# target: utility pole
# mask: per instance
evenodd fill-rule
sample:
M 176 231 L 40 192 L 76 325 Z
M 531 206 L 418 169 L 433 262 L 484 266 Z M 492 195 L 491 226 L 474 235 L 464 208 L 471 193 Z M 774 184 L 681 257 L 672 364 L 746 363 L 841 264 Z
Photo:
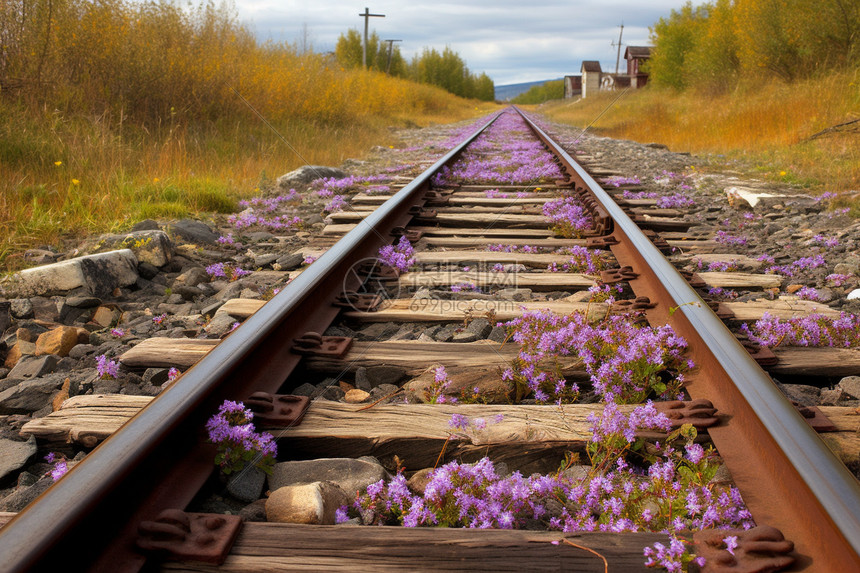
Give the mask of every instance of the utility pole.
M 622 40 L 623 30 L 624 26 L 622 21 L 620 28 L 619 39 L 617 45 L 617 55 L 615 73 L 616 77 L 618 75 L 620 59 L 620 51 L 622 44 Z M 614 41 L 610 44 L 614 47 L 616 45 Z
M 369 8 L 366 7 L 364 13 L 360 13 L 359 16 L 365 19 L 364 27 L 363 50 L 363 67 L 366 71 L 367 67 L 367 55 L 368 33 L 368 25 L 370 17 L 385 17 L 385 15 L 379 14 L 372 14 L 369 12 Z
M 402 39 L 387 39 L 383 42 L 388 42 L 389 45 L 388 50 L 388 59 L 387 63 L 386 74 L 390 74 L 390 68 L 392 56 L 393 48 L 393 42 L 402 42 Z

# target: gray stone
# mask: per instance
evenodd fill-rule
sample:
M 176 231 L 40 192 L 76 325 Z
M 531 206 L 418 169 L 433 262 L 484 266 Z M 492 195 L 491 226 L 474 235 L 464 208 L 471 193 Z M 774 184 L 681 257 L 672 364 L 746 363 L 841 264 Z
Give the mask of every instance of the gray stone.
M 292 394 L 300 396 L 311 396 L 318 388 L 312 384 L 304 383 L 299 386 L 291 391 Z
M 10 495 L 0 501 L 0 511 L 11 512 L 18 512 L 24 509 L 30 503 L 50 487 L 55 482 L 49 475 L 41 478 L 34 484 L 28 487 L 17 489 Z
M 854 399 L 860 399 L 860 376 L 849 376 L 841 379 L 837 386 L 837 387 Z
M 228 478 L 227 485 L 227 490 L 229 494 L 240 501 L 251 502 L 260 499 L 266 480 L 266 474 L 261 470 L 254 466 L 247 466 L 242 471 L 231 474 Z
M 155 266 L 147 262 L 139 262 L 138 267 L 138 271 L 140 275 L 143 279 L 150 280 L 156 277 L 160 273 L 159 269 Z
M 397 332 L 400 329 L 398 325 L 390 323 L 374 323 L 357 332 L 356 335 L 359 340 L 368 340 L 373 341 L 386 339 Z
M 245 237 L 247 240 L 255 243 L 259 242 L 270 241 L 276 237 L 272 233 L 265 231 L 257 231 L 246 234 Z
M 12 318 L 11 313 L 11 301 L 0 301 L 0 335 L 11 325 Z
M 48 265 L 23 270 L 14 275 L 8 284 L 8 288 L 22 296 L 30 297 L 65 292 L 80 288 L 89 294 L 101 297 L 111 295 L 116 288 L 134 284 L 138 278 L 137 269 L 137 259 L 129 248 L 70 259 Z
M 233 329 L 233 325 L 238 321 L 233 317 L 226 313 L 216 313 L 209 323 L 203 329 L 208 335 L 220 337 L 229 332 Z
M 407 481 L 407 486 L 410 491 L 417 495 L 424 495 L 425 490 L 430 481 L 432 472 L 434 471 L 434 468 L 425 468 L 415 472 Z
M 162 267 L 170 262 L 174 254 L 174 245 L 166 233 L 160 230 L 141 230 L 123 234 L 100 236 L 99 243 L 103 248 L 118 249 L 116 248 L 129 249 L 136 255 L 138 261 L 147 263 L 157 267 Z
M 276 261 L 280 257 L 276 254 L 264 254 L 258 256 L 254 258 L 254 267 L 265 267 L 270 265 Z
M 9 373 L 9 378 L 26 379 L 37 378 L 55 371 L 59 357 L 55 355 L 49 354 L 50 355 L 36 356 L 24 355 Z
M 96 351 L 96 347 L 90 344 L 79 344 L 70 350 L 68 356 L 74 359 L 80 359 Z
M 286 190 L 296 186 L 307 185 L 316 179 L 325 178 L 343 179 L 349 175 L 344 171 L 336 168 L 323 166 L 313 166 L 307 165 L 283 175 L 277 179 L 277 184 L 281 189 Z
M 402 367 L 383 365 L 373 366 L 364 369 L 364 374 L 366 377 L 367 385 L 371 388 L 385 384 L 395 385 L 405 377 L 406 372 Z M 367 389 L 358 385 L 358 372 L 356 378 L 356 386 L 362 389 Z
M 819 405 L 826 406 L 838 406 L 839 404 L 846 396 L 842 389 L 838 387 L 831 389 L 822 389 L 820 393 L 820 401 Z
M 39 410 L 47 405 L 50 406 L 54 396 L 62 387 L 64 378 L 58 375 L 30 380 L 25 380 L 14 386 L 0 393 L 0 414 L 28 414 Z
M 352 498 L 357 491 L 363 491 L 371 484 L 390 477 L 388 473 L 376 459 L 366 457 L 361 459 L 343 458 L 323 458 L 305 461 L 292 461 L 277 463 L 268 479 L 268 488 L 273 491 L 282 487 L 294 485 L 325 481 L 338 485 L 345 493 Z
M 10 302 L 10 310 L 11 314 L 14 318 L 21 319 L 32 318 L 34 315 L 33 310 L 33 306 L 29 299 L 25 298 L 19 298 L 8 301 Z
M 339 401 L 343 399 L 346 393 L 338 386 L 334 385 L 329 385 L 327 386 L 317 386 L 311 396 L 312 399 L 316 399 L 320 398 L 335 401 Z
M 169 369 L 165 368 L 148 368 L 144 371 L 143 378 L 145 383 L 155 386 L 160 386 L 168 380 Z
M 508 333 L 506 328 L 502 326 L 494 326 L 491 331 L 487 337 L 489 341 L 490 340 L 495 342 L 502 343 L 507 339 Z
M 478 318 L 473 320 L 460 332 L 454 335 L 452 341 L 464 343 L 467 342 L 472 342 L 486 338 L 492 329 L 492 327 L 486 318 Z
M 196 286 L 201 283 L 209 282 L 209 276 L 203 267 L 191 267 L 178 276 L 176 278 L 173 286 L 176 287 L 180 285 L 183 285 L 191 287 Z
M 27 262 L 33 263 L 39 265 L 53 263 L 59 255 L 51 251 L 40 249 L 29 249 L 24 252 L 23 257 Z
M 239 515 L 246 522 L 266 522 L 266 499 L 257 499 L 240 510 Z
M 437 331 L 434 337 L 435 340 L 441 342 L 450 342 L 456 334 L 458 329 L 458 325 L 446 325 Z
M 215 244 L 219 236 L 209 226 L 202 222 L 189 219 L 183 219 L 169 226 L 168 229 L 173 236 L 184 240 L 185 242 L 197 244 Z
M 35 296 L 30 299 L 30 301 L 33 306 L 33 312 L 35 320 L 50 322 L 57 322 L 60 316 L 59 309 L 58 300 L 39 296 Z
M 266 502 L 266 509 L 267 521 L 271 522 L 304 524 L 313 525 L 331 525 L 335 523 L 336 511 L 342 506 L 349 505 L 352 500 L 337 485 L 327 482 L 316 482 L 307 484 L 287 486 L 274 490 Z
M 81 296 L 72 296 L 65 299 L 65 304 L 71 307 L 88 309 L 87 308 L 97 307 L 103 302 L 97 297 L 83 295 Z
M 299 252 L 278 257 L 273 266 L 274 270 L 287 271 L 295 270 L 300 267 L 303 263 L 304 258 Z
M 137 223 L 133 226 L 131 230 L 132 232 L 139 231 L 159 230 L 160 228 L 157 222 L 151 219 L 146 219 Z
M 820 393 L 820 388 L 808 385 L 792 384 L 782 384 L 781 387 L 789 399 L 794 401 L 803 406 L 814 406 L 818 404 Z
M 34 435 L 30 435 L 28 440 L 24 442 L 5 439 L 0 439 L 0 480 L 11 473 L 23 467 L 32 456 L 36 453 L 37 449 L 36 440 Z

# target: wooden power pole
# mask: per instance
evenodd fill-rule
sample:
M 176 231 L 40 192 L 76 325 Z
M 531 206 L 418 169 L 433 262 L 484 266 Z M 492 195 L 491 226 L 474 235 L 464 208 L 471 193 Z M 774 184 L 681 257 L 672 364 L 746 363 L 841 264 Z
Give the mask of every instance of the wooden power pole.
M 360 13 L 359 16 L 365 19 L 364 27 L 363 48 L 362 60 L 364 69 L 367 70 L 367 55 L 368 33 L 368 25 L 370 17 L 385 17 L 385 15 L 379 14 L 372 14 L 369 12 L 369 8 L 366 7 L 364 13 Z
M 389 43 L 388 50 L 388 57 L 386 70 L 386 74 L 390 74 L 390 67 L 392 58 L 393 46 L 393 42 L 402 42 L 402 39 L 387 39 L 382 41 Z
M 615 75 L 617 76 L 619 71 L 620 55 L 620 50 L 622 45 L 622 41 L 623 29 L 624 27 L 623 22 L 620 26 L 619 40 L 617 46 L 617 55 L 616 62 Z M 611 44 L 614 46 L 614 42 Z

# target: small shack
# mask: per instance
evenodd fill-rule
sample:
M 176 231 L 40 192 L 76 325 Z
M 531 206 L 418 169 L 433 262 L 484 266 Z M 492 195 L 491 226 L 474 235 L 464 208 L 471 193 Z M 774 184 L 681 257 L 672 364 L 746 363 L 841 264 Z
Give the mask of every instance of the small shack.
M 569 75 L 564 77 L 564 98 L 568 99 L 582 95 L 582 76 L 578 75 Z
M 643 86 L 647 83 L 648 75 L 642 71 L 642 66 L 650 57 L 651 51 L 651 47 L 645 46 L 628 46 L 625 50 L 624 57 L 627 62 L 627 74 L 630 79 L 630 86 L 635 89 Z
M 589 93 L 595 94 L 600 90 L 602 69 L 601 71 L 600 61 L 583 61 L 581 67 L 581 74 L 582 80 L 581 84 L 582 90 L 582 97 L 584 98 L 588 97 Z

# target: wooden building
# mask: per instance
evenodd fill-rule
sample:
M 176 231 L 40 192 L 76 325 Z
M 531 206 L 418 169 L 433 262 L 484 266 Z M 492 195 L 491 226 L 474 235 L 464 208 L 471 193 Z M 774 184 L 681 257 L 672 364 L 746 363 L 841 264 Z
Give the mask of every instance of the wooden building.
M 627 62 L 627 75 L 630 79 L 630 86 L 635 89 L 644 86 L 647 82 L 648 75 L 642 71 L 641 66 L 645 62 L 650 58 L 651 47 L 645 46 L 628 46 L 625 50 L 624 57 Z
M 568 99 L 582 95 L 582 76 L 578 75 L 569 75 L 564 77 L 564 98 Z
M 582 83 L 582 97 L 584 98 L 588 97 L 589 93 L 595 94 L 600 90 L 602 70 L 599 61 L 583 61 L 581 67 Z

